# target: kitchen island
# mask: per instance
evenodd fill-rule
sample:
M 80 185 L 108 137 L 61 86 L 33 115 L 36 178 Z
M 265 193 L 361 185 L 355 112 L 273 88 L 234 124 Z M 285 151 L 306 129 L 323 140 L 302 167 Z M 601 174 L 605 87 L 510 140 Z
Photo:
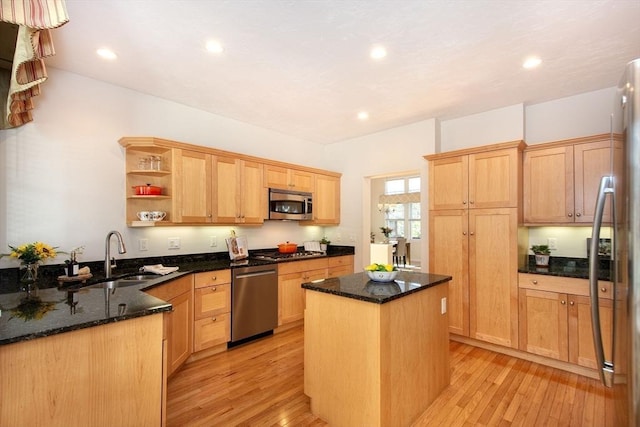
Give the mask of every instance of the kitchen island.
M 304 338 L 304 391 L 311 400 L 311 411 L 333 426 L 409 426 L 433 401 L 449 383 L 450 374 L 449 369 L 448 318 L 446 312 L 446 300 L 450 276 L 400 271 L 394 282 L 383 283 L 370 281 L 365 272 L 302 284 L 306 295 Z

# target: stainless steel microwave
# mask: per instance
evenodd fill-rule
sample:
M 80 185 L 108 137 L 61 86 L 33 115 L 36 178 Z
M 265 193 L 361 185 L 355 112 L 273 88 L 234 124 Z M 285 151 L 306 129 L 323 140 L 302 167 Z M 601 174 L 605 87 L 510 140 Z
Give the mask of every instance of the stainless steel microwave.
M 312 193 L 300 192 L 269 188 L 269 215 L 268 219 L 273 220 L 312 220 L 313 207 Z

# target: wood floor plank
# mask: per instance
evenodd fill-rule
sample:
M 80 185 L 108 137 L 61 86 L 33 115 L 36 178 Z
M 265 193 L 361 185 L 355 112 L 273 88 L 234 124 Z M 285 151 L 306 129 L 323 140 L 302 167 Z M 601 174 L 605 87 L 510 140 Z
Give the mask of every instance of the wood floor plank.
M 306 426 L 328 426 L 326 422 L 311 413 L 309 399 L 304 393 L 303 330 L 301 326 L 185 365 L 169 379 L 167 401 L 167 427 L 258 426 L 289 427 Z M 448 426 L 537 426 L 541 425 L 578 426 L 606 426 L 612 410 L 606 401 L 607 391 L 598 381 L 457 342 L 450 342 L 451 384 L 414 423 L 414 427 Z

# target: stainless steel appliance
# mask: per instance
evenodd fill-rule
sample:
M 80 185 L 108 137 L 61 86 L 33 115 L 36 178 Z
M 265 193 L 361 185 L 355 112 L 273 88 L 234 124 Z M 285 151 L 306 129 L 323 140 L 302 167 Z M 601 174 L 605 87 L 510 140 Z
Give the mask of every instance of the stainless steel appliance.
M 268 219 L 273 220 L 311 220 L 313 203 L 311 193 L 274 189 L 269 188 L 269 212 Z
M 283 261 L 295 259 L 299 259 L 314 258 L 325 256 L 327 254 L 324 252 L 308 251 L 299 251 L 291 253 L 281 253 L 277 251 L 267 251 L 263 252 L 257 252 L 252 255 L 252 258 L 263 260 L 272 261 Z
M 259 266 L 237 267 L 232 270 L 232 300 L 231 323 L 231 344 L 235 343 L 257 335 L 272 331 L 278 325 L 278 281 L 276 264 Z
M 606 402 L 614 409 L 611 422 L 616 426 L 640 426 L 640 92 L 640 58 L 629 63 L 618 87 L 612 124 L 612 174 L 602 178 L 597 201 L 591 242 L 590 273 L 591 308 L 595 349 L 600 377 L 605 385 L 613 388 L 613 401 Z M 597 253 L 605 201 L 608 196 L 613 197 L 612 210 L 614 220 L 613 247 L 613 266 L 614 308 L 612 360 L 605 360 L 599 311 L 597 281 Z

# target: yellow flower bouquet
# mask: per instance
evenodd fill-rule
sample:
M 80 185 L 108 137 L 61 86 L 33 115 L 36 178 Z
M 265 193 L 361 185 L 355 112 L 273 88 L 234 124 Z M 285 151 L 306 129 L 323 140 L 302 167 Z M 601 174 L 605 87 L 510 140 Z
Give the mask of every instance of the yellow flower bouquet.
M 18 259 L 26 264 L 36 263 L 47 259 L 56 257 L 57 253 L 56 251 L 57 247 L 53 247 L 45 243 L 37 241 L 32 243 L 23 244 L 16 247 L 9 245 L 12 253 L 6 254 L 1 254 L 0 258 L 7 256 Z

